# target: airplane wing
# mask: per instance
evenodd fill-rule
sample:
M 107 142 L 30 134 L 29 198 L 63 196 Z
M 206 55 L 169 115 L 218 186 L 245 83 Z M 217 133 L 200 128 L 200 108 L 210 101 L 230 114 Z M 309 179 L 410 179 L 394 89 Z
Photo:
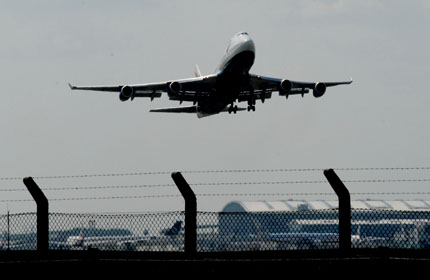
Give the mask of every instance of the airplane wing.
M 118 92 L 121 101 L 132 100 L 137 97 L 158 98 L 164 93 L 168 94 L 170 100 L 183 101 L 189 101 L 194 103 L 206 99 L 215 92 L 217 75 L 216 73 L 211 75 L 201 76 L 192 78 L 155 83 L 105 86 L 76 86 L 69 84 L 71 90 L 82 90 L 112 92 Z M 263 102 L 267 99 L 271 98 L 273 92 L 279 92 L 279 95 L 288 97 L 290 95 L 301 94 L 302 96 L 312 90 L 315 97 L 321 97 L 325 92 L 327 87 L 353 83 L 351 78 L 351 81 L 331 82 L 306 82 L 267 77 L 258 75 L 250 74 L 249 83 L 249 88 L 244 88 L 238 97 L 238 101 L 260 100 Z M 177 108 L 166 108 L 155 111 L 158 112 L 175 112 Z M 192 108 L 187 108 L 184 112 L 190 112 L 196 110 Z
M 265 99 L 271 98 L 271 92 L 279 92 L 279 95 L 288 97 L 290 95 L 300 94 L 302 96 L 312 90 L 315 97 L 321 97 L 325 92 L 327 87 L 331 87 L 339 85 L 348 84 L 352 84 L 352 78 L 350 81 L 332 82 L 311 82 L 295 81 L 291 80 L 267 77 L 258 75 L 250 74 L 250 89 L 243 91 L 240 95 L 238 101 L 246 101 L 250 99 L 258 100 L 259 99 L 263 101 L 263 103 Z
M 191 101 L 196 102 L 208 95 L 212 92 L 215 87 L 216 81 L 216 74 L 201 76 L 193 78 L 156 83 L 122 85 L 102 86 L 76 86 L 69 84 L 70 90 L 84 90 L 93 91 L 116 92 L 120 93 L 120 101 L 127 101 L 130 97 L 132 101 L 136 97 L 147 97 L 152 99 L 161 97 L 162 93 L 167 93 L 171 100 L 186 101 Z

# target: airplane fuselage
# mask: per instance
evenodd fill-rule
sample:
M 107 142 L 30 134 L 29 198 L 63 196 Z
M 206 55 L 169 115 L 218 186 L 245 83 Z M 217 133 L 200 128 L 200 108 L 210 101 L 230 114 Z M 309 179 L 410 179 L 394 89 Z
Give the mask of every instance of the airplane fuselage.
M 198 114 L 203 116 L 206 115 L 217 114 L 223 110 L 237 99 L 241 91 L 246 89 L 249 84 L 249 71 L 254 62 L 255 56 L 255 46 L 253 41 L 246 32 L 240 32 L 232 38 L 224 56 L 215 71 L 217 75 L 215 92 L 216 91 L 212 98 L 198 103 Z

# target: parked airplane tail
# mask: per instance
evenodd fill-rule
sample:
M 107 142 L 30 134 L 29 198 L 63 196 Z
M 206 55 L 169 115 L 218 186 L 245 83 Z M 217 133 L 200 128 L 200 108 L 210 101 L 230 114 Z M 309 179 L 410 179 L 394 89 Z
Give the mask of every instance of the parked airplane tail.
M 181 229 L 182 225 L 182 221 L 176 221 L 174 225 L 171 228 L 163 230 L 161 233 L 167 236 L 174 236 L 178 235 Z

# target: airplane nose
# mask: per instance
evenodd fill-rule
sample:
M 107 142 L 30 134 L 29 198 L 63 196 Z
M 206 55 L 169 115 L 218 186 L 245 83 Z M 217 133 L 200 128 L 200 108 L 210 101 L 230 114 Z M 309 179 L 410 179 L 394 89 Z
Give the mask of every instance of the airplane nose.
M 246 48 L 246 50 L 251 51 L 255 53 L 255 45 L 252 39 L 248 36 L 248 38 L 244 43 L 244 48 Z

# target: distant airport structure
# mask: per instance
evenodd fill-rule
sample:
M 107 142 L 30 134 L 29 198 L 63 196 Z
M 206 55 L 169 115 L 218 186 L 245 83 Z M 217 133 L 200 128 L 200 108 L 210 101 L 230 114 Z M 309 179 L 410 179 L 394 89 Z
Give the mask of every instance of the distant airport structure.
M 338 200 L 283 200 L 281 201 L 234 201 L 225 205 L 219 217 L 219 235 L 224 236 L 234 236 L 234 240 L 240 240 L 247 236 L 259 236 L 263 239 L 279 242 L 299 237 L 309 239 L 308 234 L 329 234 L 338 233 L 339 226 L 338 211 Z M 430 201 L 426 200 L 353 200 L 351 204 L 351 237 L 353 241 L 353 246 L 366 247 L 375 247 L 382 246 L 399 247 L 404 246 L 422 248 L 430 247 Z
M 229 203 L 223 208 L 222 212 L 277 212 L 303 210 L 321 210 L 338 209 L 338 200 L 282 200 L 280 201 L 234 201 Z M 401 211 L 424 210 L 430 210 L 430 200 L 369 200 L 366 199 L 362 200 L 355 200 L 351 201 L 351 208 L 354 209 L 377 210 L 392 210 Z

